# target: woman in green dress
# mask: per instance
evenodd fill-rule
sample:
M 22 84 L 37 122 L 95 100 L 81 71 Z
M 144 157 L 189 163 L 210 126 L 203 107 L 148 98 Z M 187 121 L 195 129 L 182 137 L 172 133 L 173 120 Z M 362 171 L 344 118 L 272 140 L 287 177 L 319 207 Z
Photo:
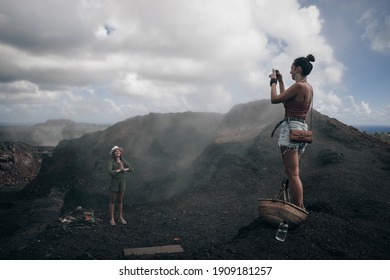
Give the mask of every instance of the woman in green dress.
M 111 176 L 110 185 L 110 198 L 109 205 L 110 223 L 112 226 L 116 225 L 114 217 L 114 211 L 116 198 L 118 198 L 118 213 L 119 217 L 118 222 L 123 224 L 127 224 L 126 220 L 123 217 L 123 201 L 124 193 L 126 186 L 125 173 L 133 171 L 133 169 L 129 163 L 123 159 L 123 149 L 115 145 L 111 150 L 110 154 L 112 158 L 108 164 L 108 171 Z

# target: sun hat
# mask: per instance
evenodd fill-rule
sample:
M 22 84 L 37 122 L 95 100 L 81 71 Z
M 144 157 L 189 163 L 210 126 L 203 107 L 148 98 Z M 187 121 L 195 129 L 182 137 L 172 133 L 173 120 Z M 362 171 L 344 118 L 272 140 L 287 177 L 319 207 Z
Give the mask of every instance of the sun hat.
M 123 152 L 123 148 L 116 146 L 115 146 L 111 149 L 110 154 L 111 156 L 115 151 L 119 149 L 120 150 Z

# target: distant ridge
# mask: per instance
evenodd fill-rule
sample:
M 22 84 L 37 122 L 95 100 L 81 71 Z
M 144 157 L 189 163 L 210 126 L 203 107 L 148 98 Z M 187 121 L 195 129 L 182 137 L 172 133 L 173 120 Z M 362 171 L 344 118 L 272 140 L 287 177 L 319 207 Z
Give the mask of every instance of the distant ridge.
M 105 125 L 89 123 L 76 122 L 66 119 L 51 119 L 43 123 L 35 124 L 30 126 L 26 125 L 14 125 L 16 126 L 8 125 L 0 126 L 0 142 L 7 141 L 12 141 L 23 142 L 30 145 L 37 146 L 56 146 L 60 141 L 65 139 L 69 140 L 81 137 L 84 134 L 106 129 L 110 125 Z
M 133 117 L 117 123 L 104 130 L 86 134 L 77 139 L 59 142 L 53 153 L 53 158 L 44 162 L 40 173 L 32 183 L 25 188 L 27 192 L 43 195 L 54 188 L 66 191 L 70 189 L 85 189 L 88 184 L 88 191 L 104 193 L 108 178 L 105 169 L 109 151 L 115 144 L 124 148 L 126 157 L 133 164 L 136 171 L 130 177 L 131 188 L 125 193 L 133 203 L 166 199 L 215 176 L 210 173 L 214 168 L 212 163 L 221 157 L 228 157 L 244 151 L 248 145 L 254 149 L 252 154 L 257 154 L 260 148 L 262 152 L 258 155 L 270 169 L 281 164 L 277 144 L 277 137 L 271 138 L 270 134 L 276 123 L 283 118 L 283 105 L 271 105 L 269 100 L 260 100 L 234 106 L 227 114 L 190 112 L 176 113 L 151 113 L 147 115 Z M 385 147 L 386 144 L 345 124 L 314 111 L 313 116 L 313 129 L 316 141 L 308 149 L 309 153 L 305 157 L 313 156 L 313 162 L 333 161 L 333 155 L 341 154 L 344 149 L 359 149 L 372 146 Z M 334 152 L 330 147 L 339 147 Z

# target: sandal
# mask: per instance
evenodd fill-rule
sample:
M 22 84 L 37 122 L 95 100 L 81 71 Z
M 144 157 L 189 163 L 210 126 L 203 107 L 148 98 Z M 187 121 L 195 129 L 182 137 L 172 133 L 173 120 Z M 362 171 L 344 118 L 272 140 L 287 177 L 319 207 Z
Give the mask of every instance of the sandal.
M 127 224 L 126 220 L 125 220 L 122 218 L 121 218 L 117 221 L 125 225 L 126 224 Z
M 111 219 L 110 221 L 110 225 L 115 226 L 116 224 L 114 219 Z

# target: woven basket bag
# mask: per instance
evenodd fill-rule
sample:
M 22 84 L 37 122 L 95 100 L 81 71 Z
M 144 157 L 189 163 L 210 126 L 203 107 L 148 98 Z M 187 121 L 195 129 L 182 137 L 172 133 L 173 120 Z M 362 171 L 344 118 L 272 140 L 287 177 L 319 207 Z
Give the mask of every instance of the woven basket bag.
M 278 227 L 281 222 L 286 221 L 290 228 L 295 228 L 303 224 L 307 218 L 309 214 L 306 210 L 299 207 L 291 203 L 290 202 L 290 198 L 288 190 L 288 179 L 287 177 L 283 179 L 281 187 L 277 196 L 273 199 L 258 199 L 258 209 L 260 218 L 266 222 L 274 226 Z

